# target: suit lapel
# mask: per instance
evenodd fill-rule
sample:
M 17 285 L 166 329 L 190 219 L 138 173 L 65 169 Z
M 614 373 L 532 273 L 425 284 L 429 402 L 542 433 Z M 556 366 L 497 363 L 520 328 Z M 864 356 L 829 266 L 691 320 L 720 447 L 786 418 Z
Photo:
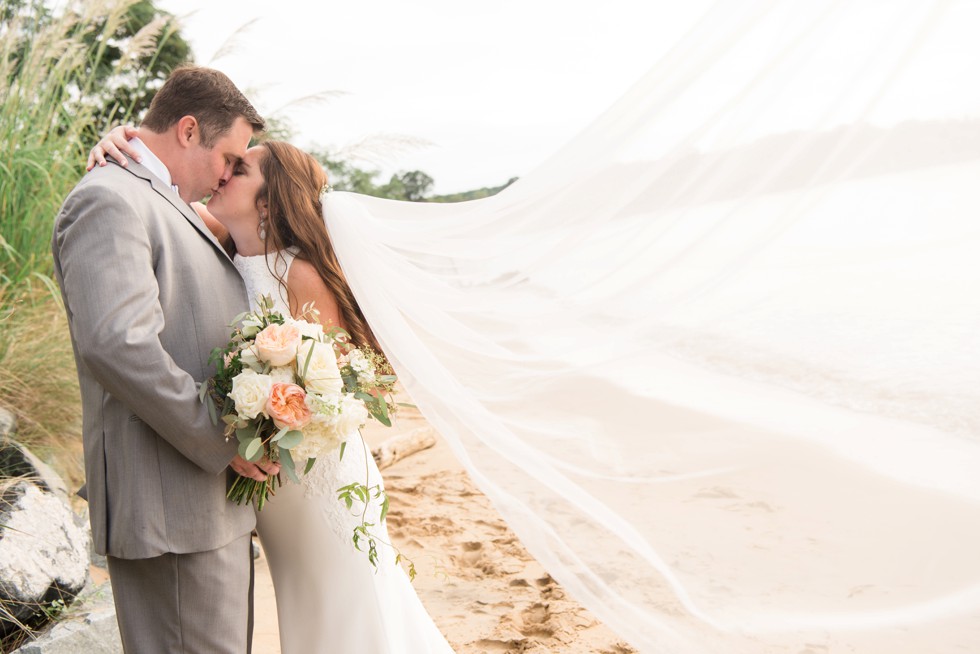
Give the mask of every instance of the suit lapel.
M 149 183 L 155 192 L 170 204 L 199 232 L 201 236 L 208 240 L 223 257 L 231 261 L 229 255 L 195 211 L 170 187 L 144 167 L 130 159 L 128 163 L 124 169 Z

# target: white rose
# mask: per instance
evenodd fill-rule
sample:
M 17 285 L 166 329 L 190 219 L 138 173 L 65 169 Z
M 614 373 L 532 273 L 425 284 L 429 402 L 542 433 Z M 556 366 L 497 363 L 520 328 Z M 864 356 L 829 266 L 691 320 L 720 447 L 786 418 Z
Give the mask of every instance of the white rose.
M 296 358 L 298 372 L 304 376 L 305 388 L 309 391 L 322 395 L 330 395 L 342 392 L 343 384 L 334 351 L 330 345 L 313 341 L 304 341 Z M 312 347 L 312 355 L 309 354 Z
M 324 340 L 325 335 L 322 326 L 317 323 L 311 323 L 304 320 L 290 320 L 289 322 L 295 325 L 304 339 L 309 338 L 319 342 Z
M 259 359 L 253 347 L 250 346 L 240 351 L 240 358 L 244 366 L 258 372 L 262 370 L 263 365 Z
M 273 382 L 272 378 L 267 375 L 259 374 L 247 367 L 233 379 L 231 392 L 227 396 L 234 401 L 236 411 L 242 418 L 253 419 L 260 414 L 266 415 L 265 408 Z
M 280 367 L 274 367 L 267 373 L 274 383 L 279 383 L 294 384 L 296 381 L 291 367 L 284 366 Z
M 340 435 L 342 440 L 354 435 L 368 420 L 369 413 L 363 402 L 348 395 L 343 395 L 340 414 L 337 419 L 335 429 Z

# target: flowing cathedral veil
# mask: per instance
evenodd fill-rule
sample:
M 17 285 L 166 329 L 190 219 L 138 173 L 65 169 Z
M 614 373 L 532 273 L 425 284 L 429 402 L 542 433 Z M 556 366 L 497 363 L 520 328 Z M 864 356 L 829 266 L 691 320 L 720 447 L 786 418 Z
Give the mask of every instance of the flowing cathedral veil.
M 719 1 L 619 102 L 543 165 L 494 198 L 452 205 L 398 203 L 334 191 L 323 203 L 328 229 L 359 302 L 411 396 L 536 558 L 575 596 L 625 639 L 644 652 L 975 652 L 980 650 L 980 86 L 980 2 L 911 0 Z

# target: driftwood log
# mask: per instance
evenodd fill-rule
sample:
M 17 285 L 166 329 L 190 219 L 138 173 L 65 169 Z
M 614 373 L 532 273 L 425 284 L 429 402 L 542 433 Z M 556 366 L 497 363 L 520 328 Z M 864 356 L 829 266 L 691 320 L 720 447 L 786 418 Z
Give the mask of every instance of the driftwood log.
M 423 426 L 396 435 L 389 438 L 371 451 L 379 469 L 383 469 L 408 456 L 436 445 L 436 439 L 431 427 Z

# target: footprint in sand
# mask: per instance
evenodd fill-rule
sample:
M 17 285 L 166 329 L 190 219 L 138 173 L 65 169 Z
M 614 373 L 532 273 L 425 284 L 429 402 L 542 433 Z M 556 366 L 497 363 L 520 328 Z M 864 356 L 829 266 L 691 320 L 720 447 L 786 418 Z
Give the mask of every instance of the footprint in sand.
M 702 488 L 690 499 L 734 499 L 739 498 L 739 495 L 729 488 L 718 486 L 708 488 Z
M 551 622 L 552 615 L 548 604 L 536 603 L 521 612 L 521 623 L 518 630 L 526 637 L 530 637 L 549 638 L 554 635 L 555 629 Z
M 462 553 L 453 557 L 460 567 L 478 573 L 478 576 L 497 576 L 498 571 L 498 567 L 494 561 L 490 559 L 490 554 L 486 551 L 482 542 L 478 541 L 468 541 L 461 544 Z

